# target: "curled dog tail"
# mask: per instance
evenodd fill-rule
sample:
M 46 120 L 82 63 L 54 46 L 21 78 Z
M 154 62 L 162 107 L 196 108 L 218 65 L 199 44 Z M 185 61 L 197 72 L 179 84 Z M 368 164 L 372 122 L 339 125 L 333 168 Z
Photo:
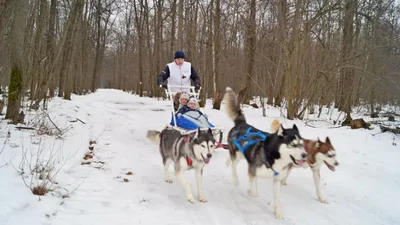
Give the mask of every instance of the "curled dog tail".
M 224 97 L 225 107 L 226 105 L 226 110 L 228 115 L 235 124 L 237 124 L 241 122 L 245 122 L 246 120 L 243 112 L 240 107 L 237 97 L 233 90 L 229 87 L 227 87 L 226 90 Z
M 278 132 L 279 128 L 280 130 L 280 125 L 281 125 L 279 121 L 279 120 L 276 119 L 272 121 L 271 126 L 271 132 L 274 133 Z
M 146 137 L 151 141 L 156 144 L 159 144 L 160 142 L 160 136 L 161 132 L 154 130 L 148 130 L 147 133 Z

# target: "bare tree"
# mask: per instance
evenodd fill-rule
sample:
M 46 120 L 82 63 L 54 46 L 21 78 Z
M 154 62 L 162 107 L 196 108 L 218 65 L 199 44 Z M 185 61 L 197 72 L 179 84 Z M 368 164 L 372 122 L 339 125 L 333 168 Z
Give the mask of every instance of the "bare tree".
M 248 0 L 249 8 L 249 14 L 246 23 L 246 31 L 245 36 L 246 34 L 245 47 L 246 62 L 245 73 L 245 87 L 239 91 L 239 96 L 240 102 L 244 102 L 249 103 L 251 93 L 252 81 L 254 62 L 255 58 L 256 44 L 256 0 Z
M 5 119 L 9 119 L 13 122 L 17 122 L 20 121 L 19 116 L 20 112 L 20 105 L 22 96 L 23 88 L 23 62 L 22 49 L 19 47 L 22 46 L 23 42 L 22 34 L 24 33 L 25 25 L 26 6 L 25 1 L 21 0 L 15 0 L 13 3 L 13 12 L 11 32 L 11 36 L 12 44 L 11 42 L 10 61 L 11 67 L 10 82 L 8 94 L 8 105 Z
M 344 123 L 350 124 L 352 119 L 350 114 L 353 101 L 352 96 L 354 85 L 353 87 L 354 75 L 354 68 L 351 63 L 354 53 L 353 48 L 354 50 L 353 42 L 354 44 L 354 17 L 357 10 L 357 0 L 346 0 L 345 3 L 344 20 L 343 31 L 342 48 L 341 52 L 342 66 L 340 72 L 340 76 L 341 88 L 340 92 L 341 94 L 341 98 L 339 104 L 339 109 L 343 110 L 347 115 L 347 117 Z

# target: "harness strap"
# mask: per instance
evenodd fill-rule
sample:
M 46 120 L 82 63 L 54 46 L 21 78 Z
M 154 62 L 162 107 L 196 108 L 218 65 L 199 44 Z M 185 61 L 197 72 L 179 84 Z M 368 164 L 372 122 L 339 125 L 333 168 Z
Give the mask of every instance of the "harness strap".
M 269 168 L 274 172 L 274 176 L 278 176 L 279 174 L 279 173 L 275 171 L 272 167 L 272 165 L 271 167 L 267 161 L 266 163 L 265 163 L 267 168 Z
M 191 158 L 188 156 L 186 156 L 186 159 L 188 166 L 192 166 L 193 162 Z
M 190 157 L 186 155 L 186 159 L 188 166 L 192 166 L 193 162 L 191 158 Z M 190 137 L 188 134 L 187 136 L 185 136 L 183 140 L 184 140 L 185 143 L 189 143 Z
M 240 151 L 244 154 L 248 147 L 249 147 L 259 142 L 264 141 L 267 137 L 265 134 L 259 131 L 255 132 L 251 132 L 252 127 L 249 127 L 246 132 L 246 133 L 242 135 L 235 139 L 233 136 L 234 136 L 239 133 L 239 131 L 235 131 L 232 135 L 232 139 L 233 142 Z M 247 142 L 243 147 L 239 142 L 243 140 Z M 248 138 L 251 136 L 255 136 L 260 138 L 252 139 Z
M 184 137 L 184 141 L 185 143 L 189 143 L 189 139 L 190 139 L 189 135 Z

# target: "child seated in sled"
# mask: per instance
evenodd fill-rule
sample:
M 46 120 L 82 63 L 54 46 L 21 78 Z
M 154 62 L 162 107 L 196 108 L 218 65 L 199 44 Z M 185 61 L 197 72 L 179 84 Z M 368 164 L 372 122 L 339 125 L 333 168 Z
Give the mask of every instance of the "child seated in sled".
M 178 126 L 185 129 L 191 130 L 199 128 L 210 127 L 215 127 L 208 121 L 208 117 L 199 110 L 199 107 L 197 99 L 192 97 L 187 103 L 187 104 L 182 106 L 178 111 L 176 114 L 176 118 L 177 126 Z M 173 120 L 171 120 L 171 125 L 173 125 Z
M 176 116 L 181 116 L 183 114 L 188 113 L 186 112 L 195 110 L 202 114 L 200 110 L 199 111 L 199 106 L 198 102 L 196 98 L 192 97 L 192 99 L 191 97 L 187 103 L 188 104 L 182 104 L 182 107 L 179 108 L 176 114 Z
M 189 94 L 185 93 L 181 93 L 179 100 L 179 106 L 177 111 L 179 111 L 182 107 L 186 106 L 190 98 Z

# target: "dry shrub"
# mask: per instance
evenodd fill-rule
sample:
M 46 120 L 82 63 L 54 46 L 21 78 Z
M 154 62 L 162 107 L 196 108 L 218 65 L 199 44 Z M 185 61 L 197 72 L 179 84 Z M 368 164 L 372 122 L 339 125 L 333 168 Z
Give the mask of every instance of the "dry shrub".
M 49 192 L 49 190 L 45 187 L 39 186 L 37 186 L 32 189 L 32 193 L 35 195 L 43 196 Z

